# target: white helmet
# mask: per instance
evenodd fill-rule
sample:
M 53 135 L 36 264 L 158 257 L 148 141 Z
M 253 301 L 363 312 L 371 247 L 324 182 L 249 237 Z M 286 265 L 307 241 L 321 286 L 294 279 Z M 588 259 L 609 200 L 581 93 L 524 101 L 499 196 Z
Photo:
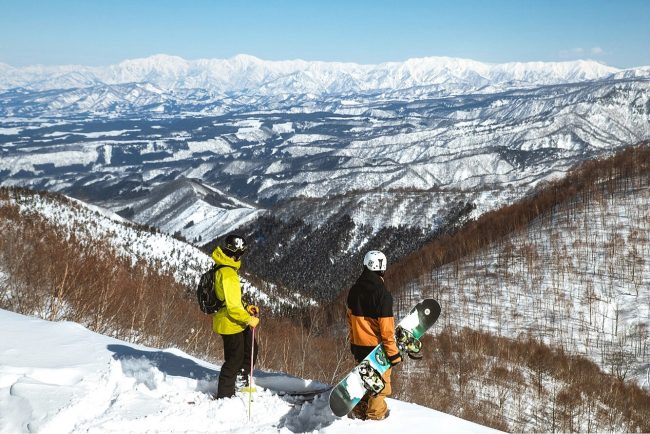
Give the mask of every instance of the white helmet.
M 382 252 L 375 250 L 371 250 L 365 254 L 363 263 L 365 267 L 372 271 L 386 271 L 387 261 L 386 256 Z

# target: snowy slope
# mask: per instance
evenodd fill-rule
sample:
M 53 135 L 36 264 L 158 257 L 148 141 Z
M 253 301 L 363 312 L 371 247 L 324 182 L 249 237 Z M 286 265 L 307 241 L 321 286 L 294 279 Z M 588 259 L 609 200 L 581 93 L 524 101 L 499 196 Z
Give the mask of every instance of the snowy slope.
M 337 418 L 329 411 L 326 394 L 309 403 L 295 407 L 272 391 L 316 390 L 324 385 L 279 374 L 255 371 L 259 390 L 252 404 L 252 418 L 248 421 L 248 396 L 244 395 L 216 402 L 209 397 L 215 390 L 219 367 L 194 358 L 174 348 L 161 350 L 134 345 L 91 332 L 76 323 L 63 322 L 55 323 L 0 310 L 0 433 L 30 432 L 72 433 L 127 432 L 206 432 L 255 433 L 300 432 L 347 433 L 353 432 L 394 433 L 408 425 L 411 433 L 443 432 L 448 433 L 496 432 L 488 428 L 419 406 L 390 399 L 391 416 L 383 422 L 363 422 Z
M 568 353 L 586 356 L 608 373 L 635 381 L 646 389 L 650 387 L 650 263 L 647 259 L 650 254 L 650 187 L 645 179 L 640 186 L 593 197 L 584 203 L 581 198 L 537 219 L 527 228 L 513 234 L 470 257 L 436 269 L 424 271 L 420 279 L 413 282 L 415 299 L 425 296 L 435 297 L 443 305 L 450 307 L 442 320 L 445 324 L 461 328 L 466 327 L 512 338 L 531 336 L 549 345 L 560 348 Z
M 155 227 L 166 233 L 172 234 L 178 232 L 187 240 L 201 244 L 214 239 L 235 230 L 239 226 L 253 219 L 263 211 L 255 207 L 229 196 L 221 191 L 202 183 L 198 180 L 182 178 L 156 187 L 142 199 L 135 202 L 130 201 L 122 202 L 123 206 L 127 206 L 131 211 L 130 219 L 139 223 Z M 118 207 L 119 202 L 111 204 L 113 209 Z
M 68 233 L 73 234 L 79 240 L 107 239 L 115 249 L 117 254 L 129 258 L 134 263 L 144 261 L 162 271 L 172 271 L 177 281 L 193 289 L 201 274 L 213 264 L 211 257 L 193 246 L 163 233 L 153 233 L 139 228 L 123 218 L 103 208 L 72 199 L 68 200 L 37 194 L 19 193 L 9 202 L 18 206 L 21 213 L 26 215 L 33 214 L 43 217 L 51 224 L 65 228 Z M 240 276 L 243 291 L 251 297 L 266 306 L 275 308 L 285 305 L 294 306 L 301 303 L 314 304 L 313 299 L 301 298 L 298 293 L 289 298 L 267 293 L 251 284 L 244 276 Z
M 21 194 L 11 203 L 15 203 L 23 214 L 35 214 L 41 216 L 54 225 L 62 227 L 82 241 L 103 238 L 108 240 L 115 249 L 118 255 L 130 258 L 133 263 L 143 260 L 152 265 L 159 264 L 163 271 L 172 271 L 179 282 L 192 286 L 202 270 L 208 269 L 212 262 L 211 258 L 197 248 L 161 233 L 153 233 L 137 228 L 121 217 L 105 209 L 76 200 L 68 202 L 51 197 L 34 194 Z

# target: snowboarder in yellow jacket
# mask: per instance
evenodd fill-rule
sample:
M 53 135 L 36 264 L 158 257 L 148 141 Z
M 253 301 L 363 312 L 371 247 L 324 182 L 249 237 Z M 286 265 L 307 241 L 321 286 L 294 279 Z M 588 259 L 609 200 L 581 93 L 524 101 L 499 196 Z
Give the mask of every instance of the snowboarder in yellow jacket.
M 213 251 L 212 257 L 217 265 L 223 265 L 216 271 L 215 282 L 215 290 L 218 299 L 224 301 L 223 306 L 213 315 L 213 330 L 222 337 L 224 350 L 224 362 L 221 368 L 218 382 L 217 399 L 235 396 L 235 388 L 238 377 L 247 386 L 250 379 L 248 378 L 251 368 L 251 351 L 253 351 L 253 365 L 257 356 L 257 342 L 253 343 L 252 329 L 259 324 L 259 309 L 253 305 L 246 305 L 242 300 L 242 292 L 238 272 L 241 265 L 240 258 L 247 249 L 247 245 L 243 237 L 232 234 L 227 236 L 224 243 Z

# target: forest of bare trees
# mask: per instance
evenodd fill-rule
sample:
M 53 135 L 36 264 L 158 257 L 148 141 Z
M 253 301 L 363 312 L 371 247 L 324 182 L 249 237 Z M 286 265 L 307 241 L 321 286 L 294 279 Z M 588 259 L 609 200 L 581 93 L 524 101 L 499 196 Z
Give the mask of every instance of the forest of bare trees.
M 543 344 L 532 338 L 511 339 L 501 338 L 489 333 L 451 327 L 447 327 L 434 336 L 425 336 L 424 347 L 434 349 L 424 361 L 402 366 L 395 377 L 399 397 L 489 426 L 511 432 L 648 432 L 650 428 L 650 395 L 639 387 L 605 373 L 594 363 L 583 357 L 571 355 Z
M 442 325 L 461 336 L 458 330 L 482 333 L 505 342 L 534 344 L 572 359 L 577 356 L 586 364 L 593 364 L 606 378 L 619 384 L 648 386 L 649 365 L 650 283 L 649 244 L 650 224 L 650 148 L 643 144 L 626 150 L 610 158 L 585 163 L 570 173 L 567 178 L 551 183 L 521 202 L 481 217 L 454 234 L 429 244 L 390 270 L 387 284 L 395 289 L 398 309 L 403 314 L 414 301 L 427 295 L 438 299 L 443 307 Z M 588 403 L 588 415 L 576 416 L 564 425 L 532 423 L 524 410 L 514 408 L 501 412 L 504 417 L 500 423 L 510 430 L 558 431 L 637 430 L 608 413 L 605 425 L 594 428 L 597 418 L 589 413 L 591 407 L 601 408 L 602 400 L 590 400 L 590 389 L 606 394 L 611 387 L 577 384 L 572 378 L 556 379 L 552 388 L 545 387 L 546 397 L 558 396 L 558 402 L 547 402 L 552 420 L 557 422 L 557 404 L 571 399 Z M 517 393 L 516 375 L 509 379 L 508 394 Z M 638 387 L 632 395 L 640 399 L 649 392 Z M 550 367 L 545 375 L 553 377 L 559 372 L 557 367 Z M 529 375 L 530 366 L 518 366 L 524 376 Z M 485 390 L 489 375 L 477 383 Z M 484 416 L 490 412 L 485 408 L 479 413 Z M 543 413 L 540 406 L 532 415 Z
M 537 191 L 516 203 L 484 214 L 452 233 L 447 233 L 426 244 L 422 248 L 403 258 L 391 267 L 387 274 L 387 282 L 394 288 L 404 288 L 411 282 L 428 273 L 431 269 L 436 268 L 472 254 L 514 232 L 523 229 L 536 218 L 544 218 L 552 220 L 554 207 L 567 201 L 578 201 L 588 208 L 590 203 L 596 203 L 602 195 L 611 194 L 621 187 L 631 188 L 633 183 L 640 183 L 639 187 L 648 185 L 650 174 L 650 143 L 642 143 L 636 146 L 626 148 L 612 157 L 586 161 L 568 173 L 565 177 L 538 187 Z

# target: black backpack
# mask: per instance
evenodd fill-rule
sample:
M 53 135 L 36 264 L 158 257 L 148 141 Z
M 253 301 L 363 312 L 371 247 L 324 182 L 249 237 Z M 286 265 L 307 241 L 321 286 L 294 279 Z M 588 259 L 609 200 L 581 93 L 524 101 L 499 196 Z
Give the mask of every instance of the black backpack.
M 215 264 L 207 271 L 201 275 L 196 291 L 198 302 L 201 311 L 207 314 L 212 314 L 218 311 L 224 305 L 224 300 L 219 300 L 216 294 L 215 285 L 216 271 L 227 266 L 225 265 L 217 265 Z

